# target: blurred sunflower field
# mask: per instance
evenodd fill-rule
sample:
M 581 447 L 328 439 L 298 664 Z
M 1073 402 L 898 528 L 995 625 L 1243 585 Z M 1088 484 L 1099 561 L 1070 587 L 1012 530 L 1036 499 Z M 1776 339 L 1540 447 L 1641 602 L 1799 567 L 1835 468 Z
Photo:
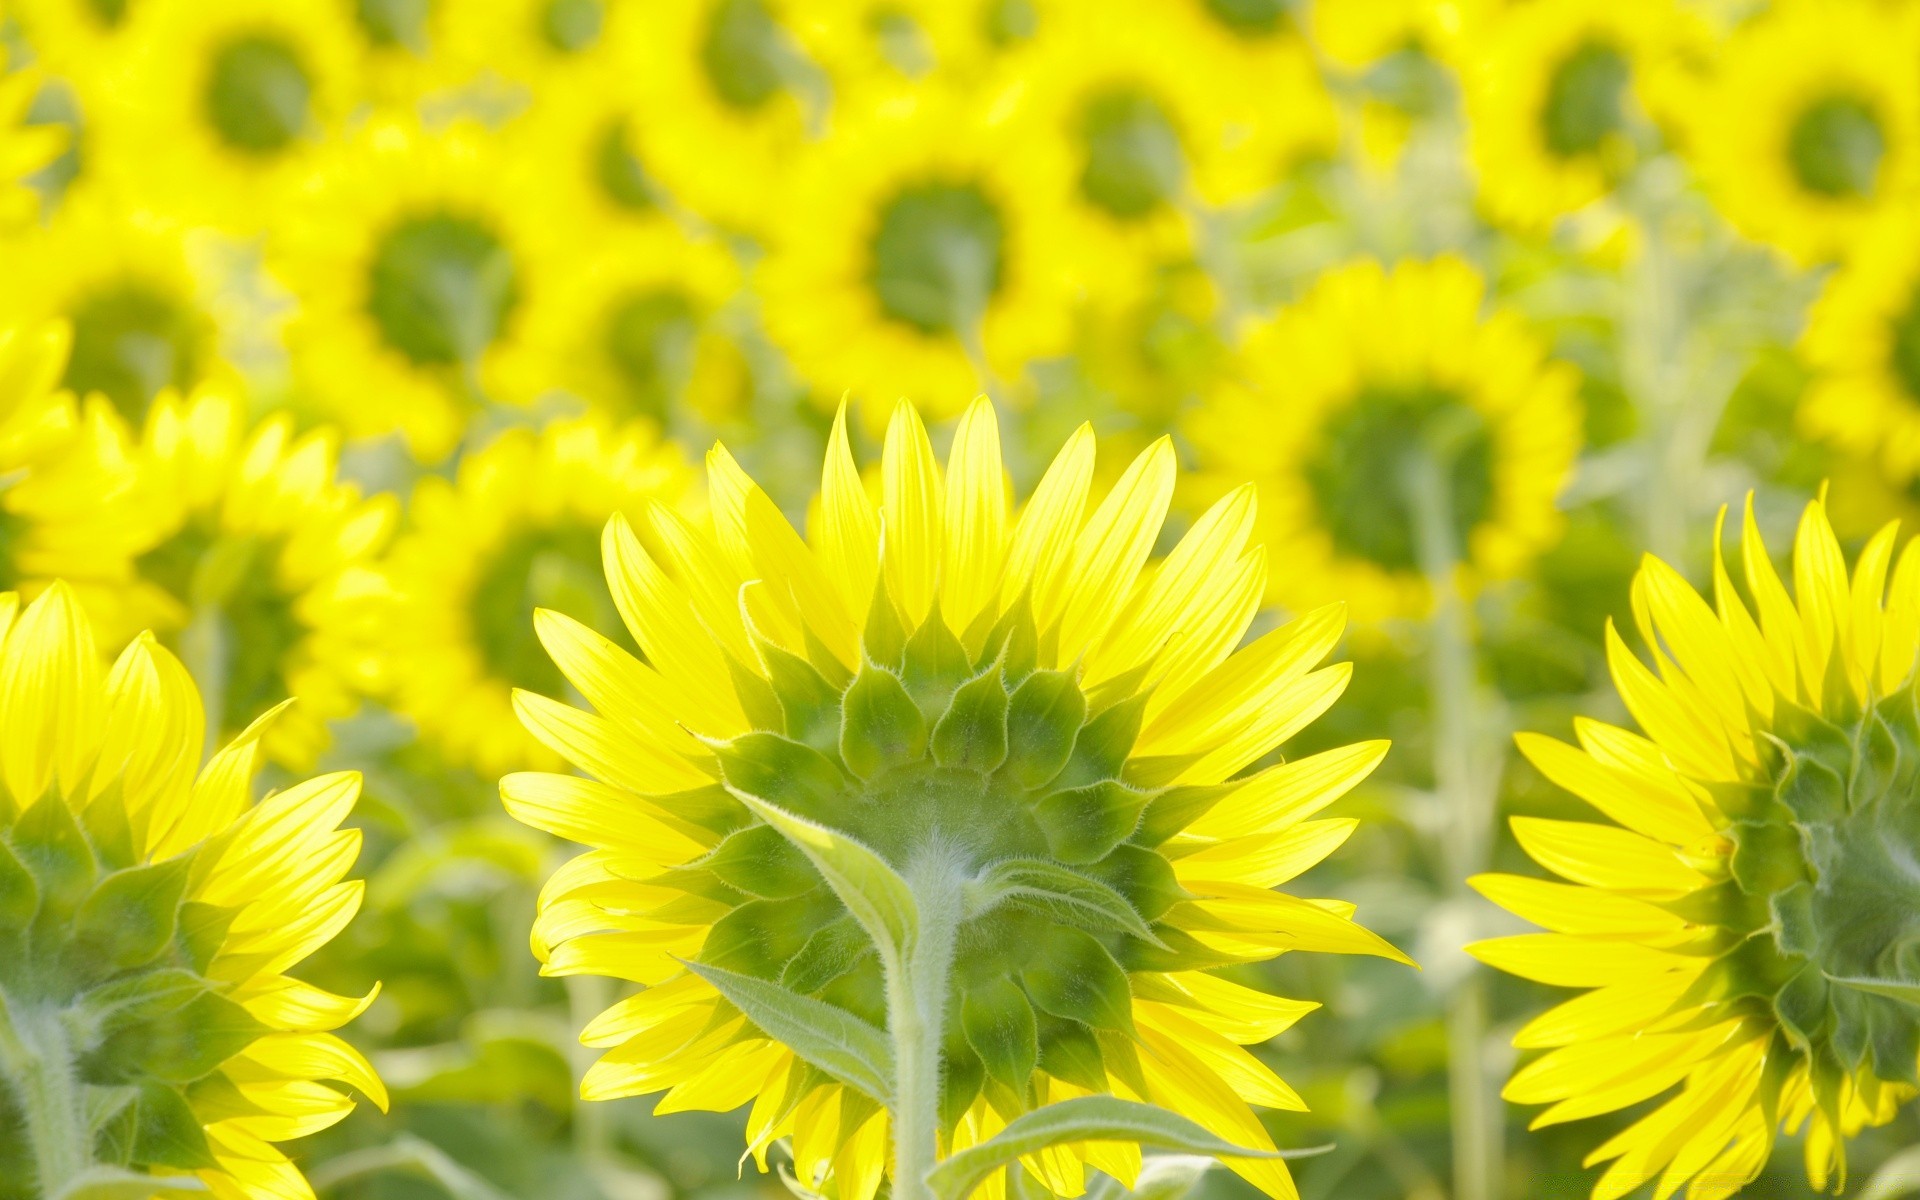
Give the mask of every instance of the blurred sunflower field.
M 1048 862 L 1078 864 L 1124 910 L 1105 950 L 1070 920 L 1004 926 L 1086 969 L 1002 962 L 963 937 L 939 1144 L 987 1137 L 1027 1103 L 1111 1088 L 1170 1107 L 1236 1144 L 1332 1148 L 1279 1167 L 1141 1173 L 1137 1151 L 1023 1160 L 994 1195 L 1443 1200 L 1920 1194 L 1920 721 L 1912 707 L 1920 570 L 1886 524 L 1920 517 L 1920 4 L 1867 0 L 0 0 L 0 589 L 0 1049 L 0 1200 L 210 1195 L 345 1200 L 919 1199 L 886 1175 L 888 1117 L 853 1086 L 802 1087 L 809 1055 L 727 1025 L 744 971 L 866 1015 L 892 973 L 828 941 L 857 934 L 765 878 L 819 864 L 779 809 L 729 800 L 750 768 L 789 788 L 805 773 L 742 731 L 798 728 L 796 694 L 824 688 L 833 762 L 978 766 L 953 730 L 970 703 L 1017 712 L 1037 678 L 1078 680 L 1061 751 L 996 743 L 1038 788 L 1124 709 L 1128 826 L 1088 842 L 1056 790 L 1035 803 Z M 87 1161 L 62 1164 L 34 1122 L 34 1039 L 108 1029 L 78 1057 Z M 1269 824 L 1177 799 L 1313 763 L 1325 777 Z M 626 695 L 638 659 L 661 681 L 647 736 L 607 749 L 579 703 Z M 588 819 L 638 775 L 688 799 L 667 818 Z M 1279 886 L 1302 925 L 1263 943 L 1228 911 Z M 944 655 L 1007 686 L 924 694 Z M 896 692 L 920 738 L 895 756 L 878 713 Z M 1089 1014 L 1108 971 L 1136 1049 Z M 179 907 L 148 947 L 132 889 Z M 49 1026 L 27 1019 L 67 991 L 92 997 Z

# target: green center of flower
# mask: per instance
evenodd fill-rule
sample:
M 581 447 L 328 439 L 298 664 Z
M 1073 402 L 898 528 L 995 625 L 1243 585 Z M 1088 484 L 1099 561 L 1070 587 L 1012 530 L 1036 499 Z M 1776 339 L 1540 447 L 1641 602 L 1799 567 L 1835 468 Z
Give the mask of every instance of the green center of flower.
M 1483 416 L 1456 396 L 1439 390 L 1367 390 L 1331 418 L 1323 430 L 1321 446 L 1304 471 L 1320 514 L 1339 552 L 1397 572 L 1422 569 L 1418 530 L 1407 480 L 1411 461 L 1426 455 L 1446 466 L 1456 555 L 1465 553 L 1471 531 L 1490 515 L 1493 495 L 1493 441 Z
M 700 49 L 701 61 L 709 81 L 724 104 L 739 110 L 755 111 L 773 100 L 785 87 L 789 53 L 782 31 L 763 0 L 715 0 L 709 11 L 708 24 Z
M 567 694 L 565 680 L 537 639 L 532 619 L 535 608 L 551 609 L 569 615 L 635 652 L 615 607 L 601 568 L 600 530 L 583 522 L 523 529 L 509 536 L 494 549 L 476 576 L 469 602 L 469 616 L 479 652 L 493 677 L 510 685 L 555 696 Z
M 188 612 L 188 624 L 171 641 L 195 675 L 210 713 L 223 731 L 237 731 L 291 694 L 286 677 L 309 631 L 294 609 L 298 598 L 282 581 L 279 564 L 286 545 L 282 539 L 228 536 L 203 521 L 194 521 L 140 556 L 135 564 L 138 575 L 170 594 Z
M 604 20 L 604 7 L 600 0 L 550 0 L 540 11 L 540 35 L 548 47 L 562 54 L 581 53 L 599 41 Z
M 98 23 L 111 28 L 119 26 L 126 18 L 131 0 L 86 0 L 86 8 Z
M 626 399 L 631 409 L 664 420 L 674 398 L 684 387 L 693 374 L 699 321 L 692 303 L 684 293 L 669 288 L 632 293 L 619 299 L 607 316 L 604 345 L 607 356 L 626 389 Z
M 25 1124 L 52 1122 L 49 1093 L 74 1104 L 81 1163 L 178 1174 L 218 1165 L 188 1099 L 239 1098 L 216 1068 L 267 1031 L 206 975 L 234 914 L 184 897 L 197 850 L 151 865 L 137 861 L 124 807 L 113 789 L 78 816 L 56 787 L 41 796 L 0 799 L 0 1010 L 7 1014 L 7 1037 L 0 1044 L 0 1116 L 10 1133 L 0 1140 L 0 1167 L 7 1181 L 26 1187 L 9 1195 L 36 1195 L 34 1162 L 25 1154 Z
M 1287 0 L 1204 0 L 1206 9 L 1214 18 L 1237 34 L 1244 36 L 1266 36 L 1280 32 L 1289 25 L 1290 15 Z
M 635 212 L 651 211 L 660 206 L 656 189 L 632 147 L 631 129 L 627 117 L 617 116 L 608 121 L 593 146 L 594 178 L 604 196 L 618 207 Z
M 1003 282 L 1006 230 L 999 207 L 979 186 L 968 183 L 927 182 L 906 187 L 882 205 L 871 242 L 870 279 L 883 314 L 931 336 L 974 329 Z
M 1719 909 L 1710 918 L 1747 936 L 1723 960 L 1722 972 L 1733 995 L 1765 1000 L 1794 1048 L 1810 1059 L 1817 1092 L 1836 1087 L 1841 1076 L 1869 1068 L 1880 1079 L 1914 1081 L 1920 1048 L 1920 858 L 1920 714 L 1911 685 L 1863 713 L 1848 701 L 1828 705 L 1853 714 L 1822 716 L 1777 699 L 1768 785 L 1741 790 L 1732 800 L 1733 881 L 1702 896 Z M 1828 695 L 1840 696 L 1847 685 L 1837 680 Z
M 1222 795 L 1224 788 L 1167 788 L 1151 760 L 1129 761 L 1147 699 L 1119 685 L 1084 692 L 1074 672 L 1035 669 L 1035 628 L 1024 606 L 1003 617 L 970 652 L 935 613 L 909 637 L 882 595 L 865 632 L 866 663 L 854 676 L 824 655 L 820 664 L 769 649 L 771 684 L 750 706 L 759 728 L 715 750 L 728 786 L 859 840 L 904 873 L 931 854 L 972 881 L 966 888 L 992 898 L 972 911 L 958 931 L 942 1111 L 954 1120 L 989 1078 L 1026 1097 L 1034 1067 L 1087 1087 L 1101 1087 L 1103 1054 L 1125 1053 L 1131 1024 L 1129 970 L 1170 970 L 1220 965 L 1222 957 L 1156 922 L 1184 896 L 1158 846 Z M 704 806 L 674 800 L 674 812 L 705 810 L 724 839 L 706 857 L 674 873 L 674 884 L 727 908 L 700 953 L 709 964 L 775 981 L 881 1023 L 885 1010 L 881 968 L 865 936 L 798 850 L 716 787 Z
M 1588 41 L 1562 60 L 1549 77 L 1541 113 L 1542 132 L 1547 149 L 1558 158 L 1573 158 L 1596 153 L 1609 137 L 1625 129 L 1624 99 L 1631 71 L 1627 59 L 1616 47 Z
M 499 237 L 483 221 L 460 214 L 445 213 L 405 218 L 391 228 L 379 242 L 370 262 L 368 309 L 386 343 L 418 366 L 448 366 L 474 362 L 503 332 L 519 300 L 519 280 L 514 259 Z
M 294 48 L 274 35 L 251 35 L 234 40 L 216 51 L 207 80 L 205 111 L 218 136 L 232 149 L 248 155 L 267 156 L 283 150 L 307 128 L 312 87 L 310 78 Z
M 982 6 L 982 20 L 988 42 L 997 47 L 1005 47 L 1031 39 L 1038 30 L 1039 20 L 1038 14 L 1031 0 L 990 0 Z
M 1886 136 L 1875 109 L 1858 98 L 1846 96 L 1828 96 L 1809 105 L 1800 114 L 1789 131 L 1787 149 L 1792 171 L 1803 188 L 1820 196 L 1838 199 L 1865 196 L 1872 192 L 1886 148 Z
M 105 395 L 123 415 L 136 424 L 144 420 L 146 406 L 156 393 L 167 387 L 187 388 L 200 377 L 204 322 L 193 309 L 159 288 L 140 280 L 126 279 L 110 283 L 82 296 L 69 314 L 74 338 L 62 385 L 81 396 L 97 392 Z
M 1178 132 L 1163 106 L 1152 95 L 1125 87 L 1092 97 L 1081 115 L 1080 131 L 1087 155 L 1079 184 L 1088 200 L 1119 218 L 1142 218 L 1178 196 L 1185 177 L 1185 160 Z
M 1916 401 L 1920 401 L 1920 287 L 1916 287 L 1905 308 L 1892 322 L 1889 355 L 1890 367 L 1895 377 L 1908 395 Z
M 428 50 L 427 28 L 434 0 L 355 0 L 355 16 L 362 31 L 373 45 L 383 48 L 403 48 L 416 54 L 425 54 Z

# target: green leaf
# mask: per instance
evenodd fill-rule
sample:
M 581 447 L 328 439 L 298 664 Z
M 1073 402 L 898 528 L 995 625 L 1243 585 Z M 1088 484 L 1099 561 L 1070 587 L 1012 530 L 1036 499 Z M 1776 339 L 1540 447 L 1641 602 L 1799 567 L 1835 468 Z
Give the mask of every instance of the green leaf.
M 843 697 L 839 750 L 847 768 L 862 779 L 871 779 L 887 768 L 919 760 L 925 754 L 927 735 L 926 721 L 898 677 L 885 668 L 865 663 Z
M 841 689 L 830 684 L 813 664 L 763 639 L 758 648 L 768 671 L 769 681 L 782 709 L 783 725 L 787 736 L 824 753 L 836 753 L 839 733 Z
M 1035 948 L 1033 961 L 1022 973 L 1022 981 L 1034 1004 L 1043 1011 L 1097 1028 L 1131 1030 L 1131 992 L 1125 972 L 1098 940 L 1080 930 L 1057 926 L 1049 930 L 1041 945 Z
M 776 734 L 762 731 L 748 733 L 713 747 L 727 786 L 737 794 L 749 793 L 795 812 L 810 814 L 835 811 L 851 783 L 837 765 L 811 747 Z
M 1302 1156 L 1297 1152 L 1281 1152 L 1248 1148 L 1225 1141 L 1185 1117 L 1158 1107 L 1102 1094 L 1063 1100 L 1018 1117 L 990 1140 L 953 1155 L 930 1170 L 925 1181 L 939 1200 L 964 1200 L 995 1171 L 1019 1159 L 1057 1146 L 1089 1142 L 1123 1142 L 1223 1158 L 1281 1158 Z
M 39 889 L 31 873 L 4 841 L 0 839 L 0 929 L 25 929 L 30 923 L 38 907 Z
M 106 1078 L 136 1080 L 145 1077 L 173 1084 L 187 1084 L 202 1078 L 269 1030 L 236 1003 L 204 990 L 180 1004 L 176 993 L 170 990 L 121 1009 L 113 1023 L 113 1031 L 88 1058 L 89 1066 Z
M 1832 984 L 1864 993 L 1887 998 L 1920 1007 L 1920 984 L 1899 979 L 1878 979 L 1862 977 L 1841 977 L 1826 975 L 1827 980 Z
M 939 719 L 932 734 L 932 752 L 940 766 L 990 773 L 1000 766 L 1007 754 L 1007 724 L 1008 698 L 996 665 L 959 687 L 945 713 Z
M 1158 945 L 1163 944 L 1125 897 L 1106 884 L 1059 865 L 1042 859 L 1011 859 L 996 864 L 976 884 L 985 908 L 997 901 L 1039 912 L 1063 923 L 1096 932 L 1121 932 Z
M 1064 863 L 1089 864 L 1103 858 L 1133 833 L 1151 794 L 1135 790 L 1115 780 L 1106 780 L 1047 794 L 1033 805 L 1032 813 L 1047 840 L 1049 852 Z
M 90 892 L 97 865 L 86 838 L 63 798 L 50 790 L 22 814 L 12 831 L 14 852 L 37 880 L 44 917 L 66 918 Z
M 866 956 L 874 952 L 872 945 L 859 923 L 847 913 L 814 931 L 798 953 L 784 965 L 779 982 L 797 993 L 814 994 L 851 970 Z
M 1024 1096 L 1038 1059 L 1039 1050 L 1034 1012 L 1024 992 L 1012 980 L 1002 977 L 966 988 L 961 1007 L 961 1025 L 967 1042 L 984 1065 L 988 1076 Z
M 87 1169 L 71 1179 L 49 1200 L 172 1200 L 176 1197 L 208 1196 L 208 1187 L 197 1178 L 176 1176 L 156 1177 L 121 1168 L 95 1166 Z
M 919 922 L 918 908 L 907 884 L 878 854 L 846 835 L 787 812 L 751 794 L 736 793 L 747 806 L 803 852 L 883 953 L 903 957 L 918 935 Z
M 936 600 L 933 608 L 905 645 L 902 678 L 925 719 L 930 723 L 946 710 L 956 690 L 972 673 L 972 667 L 963 645 L 945 623 Z
M 124 869 L 109 875 L 98 884 L 81 905 L 74 919 L 75 942 L 121 970 L 152 962 L 173 940 L 191 858 L 182 856 L 161 863 Z
M 212 1152 L 201 1123 L 179 1092 L 163 1085 L 147 1084 L 140 1089 L 131 1155 L 132 1162 L 151 1167 L 164 1167 L 182 1170 L 196 1170 L 218 1166 L 218 1161 Z
M 793 1051 L 799 1057 L 882 1104 L 889 1104 L 894 1070 L 891 1050 L 884 1032 L 841 1008 L 768 982 L 689 960 L 685 965 L 713 986 L 761 1030 Z
M 756 825 L 731 834 L 705 858 L 695 865 L 705 867 L 726 884 L 750 896 L 765 899 L 784 899 L 799 895 L 818 886 L 820 881 L 806 859 L 788 839 L 768 825 Z
M 1010 696 L 1007 718 L 1008 750 L 1004 770 L 1015 784 L 1026 789 L 1040 789 L 1057 775 L 1071 756 L 1077 733 L 1086 714 L 1086 701 L 1070 672 L 1047 670 L 1031 673 Z

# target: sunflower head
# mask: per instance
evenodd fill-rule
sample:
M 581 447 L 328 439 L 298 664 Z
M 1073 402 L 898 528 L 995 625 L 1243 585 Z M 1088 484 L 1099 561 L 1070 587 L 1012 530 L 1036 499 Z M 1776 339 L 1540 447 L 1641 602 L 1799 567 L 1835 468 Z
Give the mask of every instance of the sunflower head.
M 1665 1195 L 1688 1180 L 1747 1182 L 1763 1167 L 1777 1129 L 1812 1124 L 1806 1141 L 1809 1176 L 1817 1188 L 1844 1182 L 1846 1135 L 1887 1120 L 1920 1083 L 1920 872 L 1913 867 L 1920 840 L 1920 721 L 1914 669 L 1920 646 L 1920 554 L 1910 542 L 1895 563 L 1896 528 L 1886 527 L 1865 546 L 1851 577 L 1819 501 L 1800 522 L 1790 599 L 1749 516 L 1743 542 L 1747 600 L 1717 561 L 1712 608 L 1667 565 L 1649 558 L 1633 585 L 1635 613 L 1658 670 L 1650 670 L 1609 630 L 1614 680 L 1648 737 L 1588 721 L 1578 727 L 1582 749 L 1528 736 L 1521 746 L 1541 771 L 1626 827 L 1516 819 L 1521 846 L 1573 887 L 1497 875 L 1475 881 L 1494 900 L 1555 932 L 1484 942 L 1474 952 L 1492 964 L 1544 982 L 1599 988 L 1530 1023 L 1517 1044 L 1553 1049 L 1514 1077 L 1507 1094 L 1519 1102 L 1555 1101 L 1539 1124 L 1613 1111 L 1682 1086 L 1677 1094 L 1594 1153 L 1590 1161 L 1614 1160 L 1594 1194 L 1614 1198 L 1657 1178 Z
M 254 804 L 248 796 L 268 715 L 201 766 L 202 712 L 183 666 L 150 638 L 137 638 L 106 672 L 70 590 L 58 583 L 22 612 L 12 594 L 0 598 L 0 707 L 8 734 L 0 744 L 0 1112 L 17 1135 L 0 1140 L 0 1177 L 34 1195 L 57 1195 L 118 1171 L 195 1176 L 217 1194 L 302 1194 L 306 1184 L 271 1143 L 322 1130 L 347 1114 L 352 1101 L 320 1080 L 341 1080 L 384 1106 L 385 1093 L 363 1058 L 330 1033 L 370 1002 L 329 995 L 283 974 L 340 929 L 358 907 L 362 885 L 341 880 L 358 853 L 358 831 L 338 829 L 358 795 L 359 777 L 344 773 L 306 781 Z
M 777 1136 L 793 1135 L 802 1182 L 849 1200 L 871 1197 L 885 1164 L 889 1119 L 884 1093 L 751 1008 L 768 985 L 840 1021 L 901 1036 L 900 977 L 866 903 L 851 901 L 835 854 L 853 854 L 872 878 L 897 877 L 921 899 L 917 955 L 934 955 L 930 1022 L 941 1033 L 937 1107 L 941 1141 L 957 1149 L 983 1140 L 1030 1108 L 1067 1096 L 1110 1091 L 1160 1103 L 1245 1146 L 1272 1144 L 1246 1103 L 1297 1109 L 1295 1094 L 1236 1044 L 1264 1040 L 1308 1008 L 1228 983 L 1209 972 L 1295 948 L 1399 956 L 1335 901 L 1302 901 L 1268 890 L 1333 850 L 1352 824 L 1302 820 L 1365 776 L 1385 747 L 1354 746 L 1245 776 L 1240 772 L 1322 712 L 1345 687 L 1346 667 L 1314 668 L 1341 636 L 1340 610 L 1320 609 L 1234 653 L 1259 593 L 1265 557 L 1250 547 L 1252 493 L 1243 488 L 1202 518 L 1156 571 L 1147 566 L 1174 484 L 1172 447 L 1157 442 L 1092 506 L 1093 438 L 1084 428 L 1071 439 L 1017 519 L 1009 510 L 993 411 L 981 401 L 962 420 L 944 473 L 911 406 L 898 407 L 887 436 L 880 504 L 868 496 L 837 423 L 811 539 L 805 541 L 720 448 L 710 457 L 711 529 L 658 513 L 639 530 L 616 518 L 604 540 L 611 594 L 647 662 L 559 614 L 538 614 L 541 640 L 598 716 L 525 692 L 515 703 L 533 736 L 593 776 L 509 775 L 501 785 L 509 811 L 526 822 L 595 847 L 549 884 L 533 939 L 548 974 L 610 973 L 648 986 L 592 1023 L 584 1040 L 609 1049 L 583 1083 L 589 1099 L 670 1089 L 661 1109 L 730 1108 L 755 1100 L 748 1131 L 757 1155 Z M 1101 1147 L 1035 1167 L 1046 1188 L 1076 1195 L 1084 1160 L 1129 1178 L 1139 1159 Z M 1277 1163 L 1241 1162 L 1240 1169 L 1277 1197 L 1292 1188 Z

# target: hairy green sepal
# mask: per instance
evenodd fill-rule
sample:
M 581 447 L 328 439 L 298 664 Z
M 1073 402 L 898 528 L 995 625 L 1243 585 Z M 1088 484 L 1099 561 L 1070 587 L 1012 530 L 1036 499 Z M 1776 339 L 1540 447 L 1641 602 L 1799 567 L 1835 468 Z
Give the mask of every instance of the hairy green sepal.
M 110 788 L 77 815 L 64 798 L 51 792 L 26 805 L 0 799 L 0 1123 L 24 1133 L 0 1142 L 0 1200 L 190 1194 L 203 1189 L 192 1179 L 157 1182 L 148 1176 L 213 1167 L 216 1161 L 188 1099 L 226 1060 L 267 1031 L 205 974 L 232 914 L 185 898 L 196 855 L 191 852 L 157 863 L 135 862 L 120 796 Z

